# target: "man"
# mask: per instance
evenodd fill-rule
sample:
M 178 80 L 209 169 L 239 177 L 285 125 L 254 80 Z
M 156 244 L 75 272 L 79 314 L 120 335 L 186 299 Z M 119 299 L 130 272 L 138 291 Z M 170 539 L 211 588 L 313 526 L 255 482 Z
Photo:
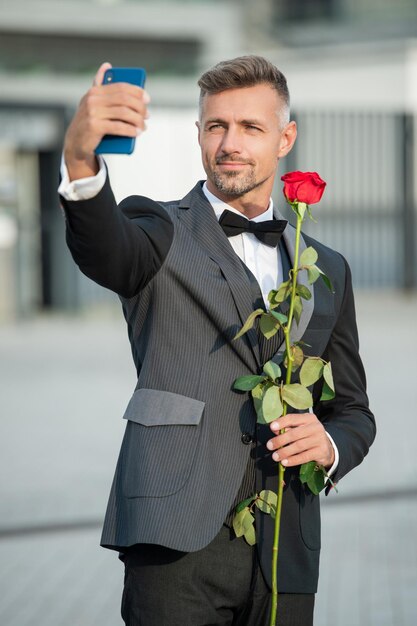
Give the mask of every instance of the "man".
M 251 56 L 220 63 L 202 76 L 198 136 L 207 182 L 198 184 L 180 201 L 158 204 L 134 195 L 116 206 L 103 163 L 96 160 L 94 149 L 105 133 L 132 136 L 144 130 L 149 98 L 142 89 L 129 85 L 100 85 L 107 63 L 99 69 L 94 87 L 85 95 L 65 137 L 62 194 L 67 223 L 67 240 L 74 258 L 84 273 L 121 296 L 139 382 L 125 414 L 127 425 L 108 505 L 101 544 L 125 554 L 125 585 L 121 612 L 126 624 L 152 626 L 267 625 L 273 520 L 261 513 L 257 520 L 257 547 L 252 548 L 230 530 L 234 509 L 241 500 L 264 488 L 276 489 L 277 461 L 287 467 L 279 559 L 279 625 L 312 625 L 320 546 L 319 499 L 302 486 L 298 478 L 299 465 L 312 459 L 324 465 L 336 481 L 361 462 L 374 438 L 375 428 L 365 392 L 365 379 L 359 355 L 350 273 L 342 256 L 314 241 L 321 268 L 332 278 L 335 294 L 330 294 L 317 282 L 314 288 L 314 308 L 306 306 L 296 332 L 311 348 L 311 353 L 332 361 L 337 395 L 333 401 L 320 403 L 320 384 L 315 385 L 313 413 L 290 414 L 267 426 L 258 426 L 250 397 L 232 390 L 233 381 L 241 375 L 262 372 L 262 364 L 279 352 L 279 343 L 267 342 L 253 330 L 235 342 L 233 338 L 253 309 L 267 304 L 267 293 L 286 277 L 294 248 L 294 230 L 287 225 L 278 248 L 261 242 L 252 232 L 227 238 L 218 220 L 226 209 L 256 223 L 280 217 L 270 198 L 279 159 L 289 153 L 296 139 L 296 124 L 289 119 L 289 97 L 285 76 L 264 58 Z

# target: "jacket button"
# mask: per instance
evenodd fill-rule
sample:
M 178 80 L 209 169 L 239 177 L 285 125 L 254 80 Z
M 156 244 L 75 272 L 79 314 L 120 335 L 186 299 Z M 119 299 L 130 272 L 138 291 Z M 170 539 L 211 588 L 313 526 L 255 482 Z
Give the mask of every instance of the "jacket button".
M 252 441 L 252 437 L 250 433 L 243 433 L 241 437 L 241 440 L 243 444 L 247 445 L 251 443 Z

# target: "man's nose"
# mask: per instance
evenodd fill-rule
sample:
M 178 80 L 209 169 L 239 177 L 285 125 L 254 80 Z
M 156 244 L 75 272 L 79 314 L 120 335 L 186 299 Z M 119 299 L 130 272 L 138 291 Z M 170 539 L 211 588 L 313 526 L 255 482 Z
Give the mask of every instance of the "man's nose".
M 223 154 L 227 154 L 240 153 L 242 150 L 241 139 L 239 135 L 238 131 L 232 128 L 228 128 L 226 132 L 224 133 L 223 138 L 221 145 L 221 149 Z

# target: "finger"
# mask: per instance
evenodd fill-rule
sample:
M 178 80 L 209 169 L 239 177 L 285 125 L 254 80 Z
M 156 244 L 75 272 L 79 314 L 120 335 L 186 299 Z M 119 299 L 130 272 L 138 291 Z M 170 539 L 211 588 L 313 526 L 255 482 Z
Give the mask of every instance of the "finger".
M 321 455 L 319 449 L 313 448 L 308 450 L 298 453 L 291 455 L 286 456 L 283 458 L 279 459 L 281 463 L 284 467 L 292 467 L 304 464 L 313 461 L 320 462 L 315 460 L 320 458 Z
M 270 450 L 276 450 L 300 440 L 308 438 L 320 439 L 322 435 L 321 429 L 317 428 L 314 424 L 308 424 L 310 425 L 300 426 L 296 428 L 289 428 L 275 437 L 271 438 L 267 443 L 267 448 Z
M 299 426 L 308 423 L 315 422 L 319 422 L 318 418 L 312 413 L 299 413 L 295 414 L 288 414 L 279 418 L 279 420 L 275 420 L 271 422 L 270 427 L 273 432 L 277 432 L 284 429 Z
M 273 460 L 281 462 L 283 466 L 290 467 L 312 461 L 329 468 L 334 462 L 334 457 L 330 454 L 325 442 L 318 442 L 315 446 L 313 440 L 302 440 L 281 449 L 272 455 Z
M 120 96 L 120 94 L 102 94 L 108 87 L 92 87 L 82 100 L 79 108 L 78 117 L 90 126 L 96 129 L 92 132 L 99 132 L 97 126 L 106 120 L 119 121 L 130 123 L 137 128 L 145 129 L 145 124 L 144 120 L 148 117 L 145 105 L 129 94 L 125 93 Z
M 287 432 L 267 442 L 267 448 L 271 450 L 275 450 L 272 455 L 273 460 L 280 461 L 285 465 L 295 465 L 313 460 L 329 468 L 334 463 L 334 450 L 324 430 L 316 427 L 313 425 L 309 427 L 289 429 Z
M 311 449 L 321 448 L 321 456 L 328 456 L 325 454 L 326 448 L 320 437 L 313 434 L 291 442 L 283 446 L 273 447 L 269 441 L 267 447 L 272 453 L 272 458 L 276 461 L 292 457 L 293 455 L 301 453 Z
M 119 121 L 105 121 L 102 126 L 103 135 L 110 134 L 108 135 L 113 135 L 129 137 L 135 137 L 142 132 L 142 128 L 138 128 L 134 125 Z
M 147 108 L 144 96 L 145 92 L 139 87 L 126 83 L 115 83 L 104 86 L 94 87 L 86 94 L 84 100 L 87 107 L 95 108 L 97 106 L 123 106 L 128 107 L 147 117 Z
M 118 121 L 124 122 L 132 125 L 138 128 L 145 128 L 144 116 L 138 113 L 127 107 L 119 107 L 115 106 L 110 108 L 106 107 L 102 108 L 98 108 L 96 111 L 96 117 L 101 120 Z
M 94 79 L 93 84 L 93 85 L 97 86 L 102 84 L 103 83 L 104 75 L 107 70 L 112 68 L 112 67 L 111 63 L 107 62 L 103 62 L 105 63 L 102 63 L 97 72 Z

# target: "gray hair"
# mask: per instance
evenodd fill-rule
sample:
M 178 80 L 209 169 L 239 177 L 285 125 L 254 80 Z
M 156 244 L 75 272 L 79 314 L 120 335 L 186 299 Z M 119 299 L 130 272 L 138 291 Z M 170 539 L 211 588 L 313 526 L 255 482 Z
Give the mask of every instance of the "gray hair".
M 286 79 L 283 73 L 274 65 L 269 61 L 263 57 L 254 55 L 248 55 L 220 62 L 203 74 L 198 81 L 200 89 L 199 107 L 201 116 L 204 97 L 208 94 L 214 94 L 231 89 L 250 87 L 260 84 L 267 84 L 276 90 L 281 99 L 282 105 L 280 112 L 280 121 L 283 126 L 289 122 L 290 117 L 290 97 Z

